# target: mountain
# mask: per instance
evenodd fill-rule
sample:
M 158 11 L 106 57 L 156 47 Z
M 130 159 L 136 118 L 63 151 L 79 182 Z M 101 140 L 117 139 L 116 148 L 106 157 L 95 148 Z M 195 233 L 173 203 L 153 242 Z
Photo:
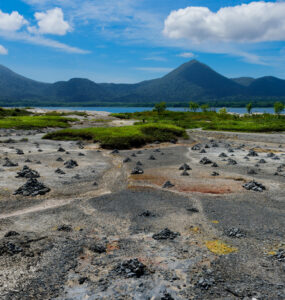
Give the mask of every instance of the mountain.
M 240 77 L 238 78 L 232 78 L 231 80 L 243 86 L 249 86 L 255 79 L 251 77 Z
M 242 105 L 249 100 L 263 101 L 266 105 L 268 100 L 285 99 L 285 80 L 279 79 L 275 77 L 264 77 L 256 79 L 248 77 L 235 78 L 230 79 L 216 72 L 206 65 L 196 60 L 192 60 L 183 64 L 168 74 L 160 78 L 141 82 L 136 84 L 118 84 L 96 83 L 90 80 L 81 78 L 74 78 L 67 81 L 56 82 L 52 84 L 39 82 L 24 77 L 15 73 L 4 66 L 0 66 L 0 106 L 15 105 L 54 106 L 107 105 L 141 105 L 164 101 L 171 103 L 187 103 L 192 100 L 202 102 L 211 102 L 216 104 L 227 105 L 238 104 Z

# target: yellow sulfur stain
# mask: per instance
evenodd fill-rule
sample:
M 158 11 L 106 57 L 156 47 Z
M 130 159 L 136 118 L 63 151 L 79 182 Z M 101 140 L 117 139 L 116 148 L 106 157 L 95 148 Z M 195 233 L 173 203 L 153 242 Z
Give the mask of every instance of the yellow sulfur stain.
M 192 228 L 192 225 L 189 229 L 191 232 L 196 233 L 201 233 L 201 229 L 199 227 L 193 226 Z
M 211 221 L 213 224 L 219 224 L 219 221 L 215 220 Z
M 276 255 L 276 251 L 270 251 L 266 254 L 271 255 Z
M 238 250 L 238 248 L 232 247 L 218 240 L 213 240 L 215 241 L 208 241 L 205 243 L 207 248 L 212 252 L 219 255 L 224 255 L 239 251 Z

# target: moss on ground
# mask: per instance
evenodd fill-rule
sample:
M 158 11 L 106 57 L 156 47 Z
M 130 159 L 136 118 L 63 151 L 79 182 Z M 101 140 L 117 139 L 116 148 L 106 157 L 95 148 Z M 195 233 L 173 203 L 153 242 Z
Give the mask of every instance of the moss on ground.
M 187 136 L 184 129 L 173 125 L 165 124 L 147 124 L 145 125 L 114 127 L 100 127 L 77 129 L 65 129 L 50 133 L 49 133 L 43 137 L 47 139 L 62 140 L 87 140 L 96 142 L 100 142 L 102 147 L 108 149 L 129 149 L 133 147 L 139 147 L 155 141 L 165 142 L 175 140 L 180 137 L 186 138 Z

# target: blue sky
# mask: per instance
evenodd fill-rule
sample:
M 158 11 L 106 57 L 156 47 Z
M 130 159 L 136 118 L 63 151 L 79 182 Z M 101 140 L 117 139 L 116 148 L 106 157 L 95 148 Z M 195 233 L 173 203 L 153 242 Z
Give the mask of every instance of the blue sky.
M 256 77 L 271 75 L 285 79 L 285 1 L 263 1 L 181 0 L 37 0 L 5 0 L 0 2 L 0 63 L 23 75 L 40 81 L 51 82 L 78 77 L 88 78 L 97 82 L 120 82 L 131 83 L 162 76 L 181 64 L 194 58 L 207 64 L 217 71 L 229 77 L 249 76 Z

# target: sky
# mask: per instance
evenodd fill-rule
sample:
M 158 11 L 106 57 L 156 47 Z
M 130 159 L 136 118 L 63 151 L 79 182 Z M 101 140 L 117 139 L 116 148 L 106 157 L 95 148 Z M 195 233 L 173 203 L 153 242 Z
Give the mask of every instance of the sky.
M 218 72 L 228 77 L 238 77 L 243 76 L 258 77 L 270 75 L 285 79 L 285 1 L 188 0 L 0 0 L 0 63 L 18 73 L 27 77 L 44 82 L 53 82 L 77 77 L 88 78 L 96 82 L 133 83 L 163 76 L 180 65 L 192 59 L 196 59 L 208 65 Z

